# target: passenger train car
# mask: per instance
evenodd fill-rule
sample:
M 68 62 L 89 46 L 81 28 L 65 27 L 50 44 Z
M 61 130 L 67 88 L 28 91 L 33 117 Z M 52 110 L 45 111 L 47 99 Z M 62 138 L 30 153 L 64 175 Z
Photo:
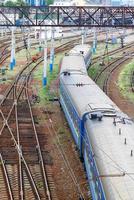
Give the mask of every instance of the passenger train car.
M 75 142 L 79 150 L 81 158 L 83 158 L 86 171 L 93 200 L 117 200 L 121 199 L 126 200 L 130 200 L 134 199 L 134 159 L 133 155 L 134 149 L 134 124 L 131 119 L 118 108 L 110 99 L 94 82 L 88 75 L 87 72 L 83 54 L 74 53 L 75 48 L 63 57 L 61 66 L 60 79 L 60 102 L 71 130 Z
M 70 50 L 69 54 L 72 54 L 77 55 L 75 54 L 79 55 L 82 55 L 84 59 L 86 66 L 87 69 L 90 65 L 92 60 L 92 50 L 90 45 L 84 44 L 82 45 L 77 45 L 71 50 Z

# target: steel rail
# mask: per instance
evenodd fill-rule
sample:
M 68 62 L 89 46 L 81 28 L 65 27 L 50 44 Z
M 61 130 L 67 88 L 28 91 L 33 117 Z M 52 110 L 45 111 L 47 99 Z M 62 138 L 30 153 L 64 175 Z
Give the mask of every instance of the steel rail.
M 19 99 L 19 96 L 20 96 L 22 92 L 21 91 L 24 85 L 25 85 L 27 74 L 24 78 L 24 80 L 21 79 L 21 75 L 19 79 L 14 86 L 15 90 L 15 95 L 16 95 L 15 99 Z M 17 93 L 19 93 L 19 95 L 17 95 Z M 19 90 L 21 92 L 18 92 Z M 18 83 L 21 82 L 20 84 Z
M 109 77 L 108 75 L 104 82 L 103 89 L 103 90 L 107 95 L 108 93 L 108 82 L 110 78 L 110 76 L 112 73 L 114 71 L 119 67 L 125 62 L 131 58 L 124 58 L 122 59 L 121 60 L 121 61 L 115 65 L 114 64 L 114 68 L 112 68 L 109 72 Z M 120 60 L 116 61 L 117 62 Z
M 30 76 L 32 72 L 43 60 L 42 58 L 33 68 L 29 73 L 27 76 L 27 80 L 26 84 L 22 87 L 22 89 L 19 95 L 16 100 L 16 102 L 17 102 L 23 90 L 25 89 L 27 98 L 27 100 L 29 107 L 31 117 L 32 121 L 32 123 L 36 139 L 38 150 L 41 163 L 41 168 L 43 173 L 44 181 L 45 179 L 45 184 L 47 192 L 47 196 L 49 200 L 51 200 L 52 199 L 50 189 L 49 191 L 49 187 L 47 179 L 47 174 L 44 168 L 44 164 L 42 155 L 40 146 L 38 138 L 36 129 L 33 116 L 31 105 L 29 100 L 28 89 L 28 81 Z
M 16 81 L 18 82 L 20 77 L 20 73 L 17 78 L 18 79 L 14 81 L 14 82 L 9 90 L 5 96 L 5 98 L 1 101 L 0 105 L 2 105 L 2 104 L 5 100 L 11 91 L 14 86 L 16 85 Z M 39 60 L 37 64 L 34 66 L 32 67 L 35 68 L 40 64 L 42 63 L 44 59 L 43 60 L 41 55 L 38 59 Z M 20 92 L 17 98 L 18 99 L 19 99 L 23 91 L 23 88 L 24 90 L 26 86 L 24 83 L 24 86 L 23 84 Z M 26 69 L 32 64 L 33 64 L 32 60 L 29 64 L 24 67 L 22 73 L 21 72 L 21 76 L 25 69 Z M 61 47 L 62 46 L 63 50 L 64 49 L 63 45 L 62 45 L 60 46 L 55 49 L 56 53 L 57 52 L 62 49 L 60 49 Z M 70 45 L 70 42 L 66 43 L 69 45 Z M 27 78 L 27 77 L 28 76 L 24 77 Z M 67 46 L 66 49 L 67 51 Z M 69 47 L 70 49 L 70 46 Z
M 10 198 L 10 200 L 14 200 L 12 191 L 9 180 L 7 173 L 6 167 L 5 166 L 4 161 L 2 157 L 2 155 L 0 152 L 0 157 L 1 163 L 3 168 L 6 181 L 8 191 Z
M 12 139 L 14 142 L 16 148 L 15 148 L 18 154 L 21 158 L 26 168 L 32 184 L 35 191 L 36 197 L 37 195 L 38 200 L 41 200 L 39 195 L 38 190 L 35 183 L 29 168 L 25 159 L 19 146 L 18 145 L 18 144 L 10 127 L 4 116 L 2 111 L 0 109 L 0 112 L 4 121 L 6 122 L 6 125 L 8 129 Z
M 42 200 L 41 199 L 39 195 L 38 190 L 36 186 L 33 178 L 30 170 L 25 159 L 19 146 L 18 145 L 17 141 L 16 140 L 10 127 L 8 123 L 7 121 L 6 125 L 12 137 L 12 139 L 14 142 L 16 148 L 15 149 L 17 150 L 18 156 L 19 154 L 27 170 L 29 176 L 32 184 L 35 191 L 36 197 L 37 195 L 38 200 Z M 2 114 L 3 118 L 4 118 L 4 117 Z M 2 115 L 1 111 L 0 112 Z
M 72 169 L 68 160 L 65 153 L 60 141 L 57 135 L 57 133 L 52 123 L 51 122 L 51 126 L 55 135 L 57 139 L 57 143 L 55 143 L 58 150 L 60 154 L 61 155 L 65 165 L 69 172 L 71 178 L 77 188 L 79 195 L 81 195 L 80 197 L 84 198 L 82 199 L 85 200 L 84 195 L 81 189 L 76 177 L 73 169 Z M 47 127 L 51 135 L 51 131 L 48 125 L 46 124 Z M 51 119 L 47 111 L 46 111 L 48 118 Z
M 0 131 L 0 135 L 1 135 L 6 125 L 6 123 L 9 119 L 14 108 L 15 104 L 14 102 L 11 108 L 5 121 L 4 122 L 2 127 Z M 1 112 L 2 112 L 1 108 L 0 111 Z M 3 115 L 4 115 L 4 114 L 3 113 Z
M 103 72 L 111 66 L 117 62 L 117 61 L 122 60 L 123 57 L 122 57 L 120 58 L 119 58 L 114 61 L 110 63 L 100 71 L 100 73 L 96 75 L 97 76 L 93 79 L 96 83 L 97 82 Z
M 124 57 L 124 55 L 118 58 L 115 58 L 117 59 L 113 61 L 107 65 L 95 76 L 93 80 L 96 82 L 97 82 L 101 75 L 104 71 L 112 66 L 112 65 L 125 58 L 126 59 L 128 60 L 129 58 L 128 57 Z M 133 47 L 134 45 L 134 43 L 130 44 L 125 48 L 128 49 L 129 49 Z M 133 52 L 134 51 L 130 52 L 133 53 Z M 114 53 L 116 53 L 115 51 Z
M 14 108 L 14 105 L 15 107 L 19 98 L 18 96 L 17 100 L 15 96 L 14 97 L 14 101 L 12 107 L 11 107 L 7 117 L 6 120 L 7 121 L 8 121 Z M 17 78 L 14 82 L 10 88 L 9 92 L 11 92 L 13 88 L 14 95 L 16 95 L 16 89 L 14 88 L 16 85 L 16 80 L 18 82 L 19 80 L 19 75 Z M 0 135 L 1 135 L 6 125 L 6 123 L 4 122 L 2 127 L 0 131 Z M 2 105 L 3 101 L 1 101 L 0 105 Z M 20 93 L 20 95 L 23 89 L 23 86 L 22 89 Z M 2 111 L 1 108 L 0 110 Z M 5 98 L 6 100 L 6 97 Z
M 1 135 L 6 125 L 6 123 L 9 119 L 14 108 L 14 107 L 17 103 L 22 93 L 25 88 L 25 82 L 24 85 L 23 84 L 20 92 L 18 96 L 17 98 L 17 96 L 15 97 L 15 101 L 13 103 L 12 107 L 11 107 L 7 117 L 3 124 L 3 125 L 0 131 L 0 135 Z M 16 95 L 16 89 L 13 88 L 16 87 L 17 82 L 18 83 L 20 76 L 21 76 L 25 69 L 27 69 L 27 67 L 29 67 L 32 62 L 31 63 L 27 65 L 25 66 L 19 75 L 21 75 L 19 76 L 18 76 L 11 86 L 7 94 L 8 95 L 12 90 L 13 89 L 15 94 Z M 38 66 L 43 60 L 42 58 L 35 66 L 34 65 L 32 70 L 34 70 L 34 68 Z M 7 96 L 4 97 L 6 98 L 2 100 L 0 104 L 1 105 L 2 105 L 4 100 L 6 100 Z M 2 112 L 1 108 L 0 111 L 1 112 Z
M 70 169 L 70 170 L 69 172 L 73 181 L 77 187 L 79 192 L 81 195 L 82 198 L 83 196 L 83 200 L 84 200 L 84 196 L 81 190 L 75 175 L 74 172 L 70 166 L 70 164 L 67 158 L 66 157 L 66 156 L 64 152 L 63 148 L 62 148 L 60 143 L 58 139 L 58 143 L 60 147 L 60 151 L 58 145 L 56 145 L 61 154 L 65 164 L 68 169 Z M 33 115 L 31 106 L 28 96 L 28 81 L 27 84 L 25 88 L 27 93 L 27 98 L 29 102 L 29 106 L 31 111 L 32 119 L 33 117 Z M 34 123 L 34 119 L 32 120 L 35 131 L 37 138 L 38 139 L 36 128 Z M 53 126 L 52 125 L 53 130 L 55 133 L 56 136 L 56 132 Z M 40 64 L 40 62 L 44 61 L 42 60 L 37 64 Z M 40 148 L 40 152 L 41 154 L 41 150 Z M 42 162 L 43 164 L 43 160 L 42 158 Z M 39 140 L 37 141 L 39 142 Z M 37 144 L 39 145 L 39 143 Z M 45 171 L 44 172 L 45 174 Z
M 18 151 L 21 151 L 20 147 L 18 143 Z M 27 92 L 28 94 L 28 89 L 27 91 L 28 87 L 29 86 L 25 87 L 25 89 Z M 16 101 L 15 103 L 16 99 L 14 102 L 15 107 L 16 105 L 15 106 Z M 15 88 L 16 86 L 17 85 L 12 86 Z M 22 158 L 20 153 L 19 156 L 20 157 Z M 44 60 L 39 61 L 42 62 Z M 5 123 L 6 124 L 7 126 L 7 123 Z M 16 87 L 16 89 L 17 89 L 17 88 Z M 29 102 L 30 104 L 30 101 Z M 8 125 L 8 126 L 9 126 L 10 125 Z M 21 153 L 22 153 L 23 152 L 21 152 Z M 26 164 L 27 164 L 27 163 L 26 162 Z M 44 165 L 43 164 L 43 166 L 44 166 Z
M 44 164 L 42 155 L 40 146 L 37 134 L 36 127 L 35 127 L 33 115 L 31 105 L 29 100 L 28 89 L 28 81 L 31 74 L 35 67 L 39 65 L 43 60 L 42 58 L 33 68 L 29 73 L 27 77 L 27 80 L 26 85 L 23 86 L 22 90 L 22 92 L 24 88 L 26 91 L 27 99 L 29 106 L 31 117 L 34 130 L 35 135 L 38 148 L 39 154 L 39 156 L 41 160 L 41 166 L 43 173 L 44 178 L 47 190 L 47 196 L 49 200 L 53 199 L 51 197 L 51 193 L 49 189 L 49 185 L 47 181 L 47 174 L 44 168 Z M 20 97 L 21 93 L 20 93 L 17 99 Z
M 130 84 L 132 92 L 134 92 L 134 71 L 132 71 L 130 80 Z
M 32 120 L 32 124 L 34 131 L 36 140 L 39 153 L 39 155 L 41 163 L 41 167 L 43 174 L 44 179 L 45 181 L 45 185 L 47 189 L 47 196 L 49 200 L 51 200 L 52 199 L 50 193 L 49 189 L 48 188 L 46 174 L 45 174 L 46 172 L 44 170 L 44 165 L 43 158 L 41 152 L 40 146 L 37 134 L 36 127 L 35 127 L 33 115 L 30 102 L 29 100 L 28 91 L 28 81 L 32 72 L 43 60 L 42 58 L 31 70 L 27 76 L 26 78 L 26 82 L 22 88 L 20 93 L 17 98 L 17 102 L 23 90 L 25 89 L 26 93 L 26 97 L 28 104 L 30 112 L 31 120 Z M 19 133 L 19 130 L 18 131 Z
M 1 106 L 7 98 L 10 93 L 15 85 L 16 83 L 17 82 L 18 82 L 20 77 L 26 68 L 31 64 L 32 64 L 32 60 L 30 63 L 23 68 L 21 72 L 19 72 L 16 78 L 12 84 L 9 88 L 9 90 L 7 90 L 6 94 L 5 94 L 3 99 L 1 100 L 0 105 Z
M 11 44 L 11 42 L 8 42 L 8 44 L 6 44 L 6 46 L 4 44 L 0 48 L 3 48 L 4 47 L 4 50 L 1 53 L 2 54 L 2 57 L 0 58 L 0 64 L 2 64 L 10 56 L 10 50 L 8 50 L 8 48 L 10 47 Z M 22 47 L 23 48 L 24 46 L 21 46 L 21 47 L 16 47 L 16 51 L 20 51 Z M 23 42 L 19 40 L 20 38 L 19 39 L 16 39 L 16 42 L 18 45 L 19 43 Z M 7 48 L 8 52 L 6 52 L 6 54 L 3 55 L 3 53 Z M 5 57 L 4 56 L 5 56 Z M 4 58 L 3 57 L 4 57 Z M 2 58 L 3 58 L 3 59 Z M 2 59 L 2 60 L 1 60 Z
M 19 162 L 22 162 L 21 159 L 23 159 L 23 161 L 27 170 L 31 180 L 33 186 L 35 191 L 35 193 L 38 199 L 40 199 L 39 193 L 37 189 L 36 184 L 35 185 L 34 180 L 31 174 L 30 169 L 29 169 L 27 164 L 22 154 L 22 152 L 20 148 L 19 142 L 18 140 L 18 144 L 17 141 L 16 141 L 11 129 L 10 128 L 8 124 L 8 121 L 14 108 L 15 105 L 15 111 L 16 117 L 17 117 L 17 105 L 18 97 L 17 99 L 15 98 L 14 102 L 11 109 L 10 110 L 10 111 L 6 120 L 3 113 L 2 112 L 0 108 L 0 112 L 3 118 L 4 122 L 3 128 L 2 131 L 6 125 L 7 126 L 12 137 L 16 146 L 17 151 L 18 149 L 19 163 L 20 164 L 19 166 L 20 176 L 20 180 L 21 192 L 20 190 L 21 194 L 20 192 L 21 196 L 21 200 L 23 199 L 23 189 L 22 178 L 22 174 L 21 163 Z M 18 122 L 17 118 L 16 118 L 17 125 L 16 123 L 17 129 L 17 136 L 18 136 L 17 138 L 19 139 L 19 135 Z M 14 85 L 13 83 L 13 86 L 12 85 L 11 90 L 14 89 L 12 90 L 16 90 L 16 87 L 13 87 Z M 17 82 L 19 79 L 19 77 L 17 77 Z M 14 96 L 16 93 L 16 91 L 14 91 Z M 23 87 L 22 90 L 24 89 Z M 0 133 L 2 133 L 1 131 Z M 36 65 L 37 67 L 37 64 Z M 34 67 L 35 69 L 35 66 Z
M 22 158 L 27 170 L 33 185 L 36 192 L 35 192 L 37 197 L 38 197 L 39 200 L 40 198 L 39 193 L 37 189 L 35 182 L 34 184 L 34 180 L 33 178 L 26 162 L 22 154 L 22 152 L 20 148 L 19 144 L 17 144 L 17 141 L 16 141 L 11 129 L 10 128 L 8 124 L 8 120 L 9 120 L 11 114 L 14 107 L 15 106 L 17 106 L 17 102 L 21 94 L 21 93 L 25 88 L 26 87 L 22 87 L 22 89 L 18 97 L 17 96 L 17 100 L 15 97 L 15 100 L 9 113 L 7 119 L 5 119 L 4 115 L 1 110 L 0 108 L 0 112 L 2 116 L 5 123 L 4 122 L 4 127 L 7 126 L 12 137 L 14 141 L 16 148 L 18 151 L 19 158 L 20 157 Z M 34 69 L 44 60 L 42 58 L 32 69 L 30 73 L 29 73 L 27 77 L 28 79 Z M 50 195 L 48 189 L 47 190 L 47 195 L 50 200 L 52 198 L 49 198 Z M 13 85 L 10 89 L 12 90 L 12 89 L 16 90 L 16 86 L 15 88 L 13 83 Z M 42 159 L 43 161 L 41 154 L 39 153 L 41 161 L 42 164 Z M 19 79 L 19 75 L 17 78 L 17 83 Z M 40 149 L 39 147 L 39 143 L 37 142 L 38 146 L 39 150 Z M 20 133 L 18 132 L 19 130 L 17 130 L 17 135 Z M 17 129 L 18 129 L 18 121 L 17 123 Z M 35 127 L 33 124 L 34 130 L 35 132 Z M 26 66 L 25 68 L 26 70 L 28 66 Z M 14 91 L 14 94 L 16 94 L 16 91 Z M 32 115 L 32 120 L 33 120 L 33 116 Z M 36 140 L 37 140 L 37 136 L 36 135 Z M 21 180 L 21 184 L 22 185 L 22 182 Z M 31 122 L 35 123 L 33 121 Z M 44 165 L 43 163 L 42 166 Z M 21 188 L 23 187 L 21 186 Z M 22 188 L 21 190 L 22 192 Z M 16 111 L 17 113 L 17 110 Z
M 8 129 L 14 142 L 17 152 L 19 156 L 22 160 L 27 170 L 29 176 L 31 180 L 33 187 L 35 191 L 35 193 L 38 199 L 40 199 L 39 193 L 31 173 L 29 168 L 24 158 L 21 150 L 19 145 L 16 140 L 10 127 L 8 123 L 8 121 L 12 112 L 12 111 L 14 107 L 15 106 L 16 106 L 18 100 L 21 94 L 20 92 L 20 94 L 17 98 L 17 99 L 15 98 L 11 109 L 10 110 L 9 115 L 8 113 L 8 118 L 6 119 L 1 109 L 0 108 L 0 112 L 4 121 L 4 128 L 6 125 Z M 20 76 L 20 74 L 22 74 L 27 67 L 31 64 L 32 64 L 32 62 L 28 64 L 22 71 L 17 77 L 16 79 L 10 88 L 9 92 L 8 93 L 6 97 L 5 95 L 5 99 L 6 99 L 8 95 L 12 90 L 12 89 L 16 90 L 17 89 L 16 86 L 16 80 L 18 83 Z M 45 181 L 47 182 L 47 178 L 45 177 L 45 173 L 43 160 L 40 147 L 39 142 L 38 140 L 37 142 L 38 146 L 39 154 L 41 161 L 42 170 L 43 172 Z M 48 186 L 46 186 L 47 194 L 48 198 L 51 199 L 51 196 Z M 44 60 L 42 58 L 33 68 L 32 70 L 40 63 Z M 24 88 L 26 91 L 25 83 L 24 86 L 23 86 L 21 91 L 23 91 Z M 34 122 L 33 120 L 33 126 L 35 131 L 36 131 L 35 125 Z M 57 51 L 61 50 L 59 46 L 57 49 L 56 47 L 56 51 Z M 30 71 L 29 76 L 27 76 L 27 78 L 30 77 L 30 76 L 32 72 L 31 73 Z M 3 100 L 0 104 L 1 106 L 4 101 Z M 36 140 L 38 139 L 37 136 L 37 131 L 36 134 Z M 32 115 L 32 121 L 33 119 L 34 121 L 33 117 Z M 30 104 L 29 98 L 28 101 Z M 69 42 L 68 45 L 70 44 Z M 15 91 L 14 94 L 15 96 Z M 28 90 L 27 91 L 28 93 Z
M 68 45 L 72 44 L 73 47 L 73 43 L 79 40 L 80 38 L 81 40 L 81 36 L 76 37 L 78 38 L 72 40 L 68 42 L 66 42 L 63 44 L 62 44 L 58 47 L 55 48 L 57 49 L 63 47 L 64 49 L 64 45 L 66 47 Z M 3 99 L 1 100 L 0 104 L 1 106 L 3 102 L 4 103 L 5 100 L 10 93 L 11 92 L 11 88 L 10 86 L 9 90 L 7 90 L 5 94 Z M 90 32 L 88 36 L 89 38 L 93 37 L 93 36 Z M 15 81 L 14 81 L 12 85 L 12 87 L 14 87 Z M 20 48 L 25 47 L 23 45 L 22 47 L 18 47 Z M 32 60 L 31 62 L 28 64 L 32 64 Z M 19 78 L 19 74 L 18 72 L 18 76 Z M 9 54 L 8 58 L 10 56 Z M 36 44 L 35 42 L 34 44 Z M 22 49 L 18 49 L 20 50 Z M 24 68 L 25 70 L 25 67 Z
M 11 91 L 11 86 L 4 96 L 5 98 L 2 99 L 0 103 L 0 107 L 2 104 L 2 102 L 3 104 L 6 98 L 10 93 Z M 0 64 L 2 64 L 8 57 L 9 59 L 10 53 L 9 51 L 7 56 L 6 54 L 6 58 L 5 56 L 1 62 L 0 60 Z M 18 47 L 16 48 L 16 52 L 20 51 L 26 46 L 20 46 L 22 47 Z M 13 88 L 15 83 L 16 83 L 16 80 L 15 80 L 12 85 L 12 89 Z M 31 62 L 30 65 L 32 62 L 31 60 Z M 35 42 L 34 44 L 36 44 Z M 8 47 L 9 47 L 9 46 L 8 45 Z M 19 75 L 19 74 L 18 73 L 18 75 Z
M 49 185 L 47 179 L 47 175 L 46 171 L 44 167 L 44 164 L 42 155 L 40 146 L 37 133 L 34 121 L 33 114 L 29 98 L 28 91 L 28 83 L 30 76 L 32 72 L 43 60 L 42 58 L 31 70 L 27 76 L 26 81 L 26 82 L 22 88 L 22 90 L 18 97 L 17 96 L 17 101 L 20 96 L 23 90 L 24 89 L 25 89 L 26 95 L 26 97 L 28 104 L 30 112 L 31 119 L 32 121 L 32 125 L 33 127 L 36 140 L 39 154 L 41 166 L 42 171 L 44 180 L 45 181 L 46 191 L 47 191 L 46 194 L 49 200 L 52 200 L 51 193 L 49 189 Z
M 132 59 L 129 57 L 123 57 L 123 56 L 119 58 L 110 63 L 99 72 L 94 79 L 95 82 L 97 83 L 97 82 L 100 78 L 103 73 L 109 68 L 111 68 L 108 72 L 108 74 L 105 79 L 103 85 L 103 90 L 107 95 L 108 91 L 108 87 L 107 89 L 108 85 L 108 82 L 113 71 L 114 71 L 121 65 L 128 60 Z M 134 46 L 132 45 L 131 47 L 131 45 L 127 48 L 130 48 Z M 132 53 L 134 53 L 133 51 L 129 51 Z
M 28 88 L 28 81 L 29 77 L 28 77 L 26 86 L 25 90 L 26 90 L 27 101 L 29 106 L 30 113 L 32 121 L 33 129 L 34 127 L 34 132 L 36 139 L 38 150 L 41 164 L 41 168 L 43 173 L 43 177 L 45 181 L 46 190 L 46 194 L 48 198 L 48 200 L 52 200 L 51 192 L 49 186 L 49 184 L 47 178 L 47 174 L 46 170 L 44 166 L 45 166 L 43 161 L 43 157 L 41 151 L 41 149 L 39 141 L 37 132 L 34 121 L 33 114 L 33 113 L 29 99 Z
M 128 49 L 134 46 L 134 42 L 132 43 L 131 43 L 127 45 L 122 48 L 121 47 L 117 49 L 113 50 L 108 53 L 108 57 L 109 56 L 116 54 L 114 53 L 119 53 L 122 49 L 123 51 Z M 103 55 L 100 55 L 92 59 L 94 61 L 95 61 L 94 63 L 93 61 L 92 65 L 96 64 L 96 62 L 96 60 L 101 60 L 103 58 L 107 57 L 107 55 L 101 54 Z
M 17 136 L 18 145 L 21 149 L 20 142 L 20 136 L 19 131 L 18 116 L 18 110 L 17 106 L 16 93 L 16 89 L 14 86 L 14 98 L 15 112 L 15 118 L 16 122 Z M 23 187 L 23 183 L 22 178 L 23 180 L 22 176 L 23 178 L 22 169 L 22 163 L 20 153 L 19 156 L 19 170 L 18 168 L 19 172 L 19 178 L 20 186 L 19 184 L 20 188 L 20 190 L 19 197 L 20 195 L 20 200 L 24 200 L 24 194 Z
M 18 80 L 19 80 L 20 76 L 21 76 L 25 69 L 33 63 L 33 61 L 29 62 L 31 63 L 27 63 L 29 64 L 27 65 L 23 68 L 21 72 L 19 72 L 16 79 L 12 84 L 9 89 L 9 90 L 6 91 L 6 94 L 5 94 L 3 99 L 1 100 L 0 105 L 1 106 L 7 98 L 10 93 Z M 10 56 L 9 54 L 8 58 Z M 62 45 L 61 44 L 61 46 L 62 46 Z M 60 47 L 60 46 L 59 45 L 59 47 Z M 41 57 L 40 56 L 40 58 L 41 58 Z M 43 59 L 42 60 L 43 62 Z

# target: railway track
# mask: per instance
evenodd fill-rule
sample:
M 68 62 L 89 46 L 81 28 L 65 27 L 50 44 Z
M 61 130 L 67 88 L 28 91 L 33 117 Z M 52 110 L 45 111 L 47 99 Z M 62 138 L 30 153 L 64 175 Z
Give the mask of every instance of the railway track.
M 128 49 L 130 50 L 127 52 L 126 56 L 124 55 L 116 59 L 108 64 L 109 65 L 103 66 L 103 67 L 97 74 L 94 78 L 93 80 L 101 87 L 106 94 L 108 94 L 108 83 L 111 76 L 114 71 L 121 66 L 126 62 L 131 59 L 128 55 L 128 53 L 129 51 L 129 54 L 133 54 L 133 46 L 134 44 L 127 46 L 127 50 Z
M 90 200 L 92 200 L 91 194 L 89 190 L 88 197 L 84 194 L 82 186 L 78 177 L 78 175 L 76 175 L 76 173 L 73 167 L 72 166 L 71 162 L 69 160 L 68 156 L 67 156 L 63 146 L 60 140 L 56 129 L 54 124 L 52 123 L 53 121 L 52 117 L 50 113 L 47 109 L 44 109 L 44 111 L 46 115 L 46 119 L 47 119 L 45 123 L 46 123 L 47 127 L 52 138 L 55 138 L 56 142 L 55 145 L 56 143 L 57 154 L 59 158 L 60 161 L 62 159 L 66 170 L 72 181 L 72 182 L 74 185 L 76 189 L 77 193 L 77 198 L 79 199 L 86 200 L 88 198 Z M 77 161 L 80 162 L 79 157 L 77 156 L 75 156 L 75 160 L 79 160 Z M 55 108 L 53 104 L 53 109 L 51 110 L 55 110 Z
M 48 154 L 47 150 L 47 137 L 43 134 L 37 133 L 35 121 L 30 102 L 29 91 L 29 81 L 32 71 L 44 60 L 40 59 L 37 63 L 30 63 L 20 72 L 15 80 L 5 94 L 3 99 L 0 104 L 0 116 L 1 120 L 0 125 L 0 158 L 1 162 L 0 175 L 0 181 L 1 185 L 0 190 L 3 196 L 3 199 L 22 199 L 57 199 L 50 166 L 52 163 L 46 159 Z M 67 159 L 65 159 L 65 155 L 60 145 L 59 148 L 64 158 L 64 161 L 70 171 L 72 179 L 79 190 L 79 194 L 83 197 L 81 190 L 76 179 L 75 175 L 70 166 Z M 65 45 L 67 50 L 73 47 L 72 41 L 65 44 L 55 51 L 61 51 L 65 50 Z M 42 149 L 46 148 L 45 150 Z
M 130 84 L 132 92 L 134 92 L 134 71 L 132 71 L 130 80 Z
M 23 69 L 18 75 L 10 87 L 6 92 L 3 99 L 0 103 L 0 117 L 1 121 L 0 126 L 0 156 L 2 165 L 0 171 L 1 177 L 0 175 L 1 185 L 0 192 L 2 192 L 5 199 L 16 199 L 14 200 L 22 199 L 46 199 L 50 200 L 52 199 L 57 200 L 54 184 L 52 177 L 51 170 L 50 166 L 52 163 L 46 159 L 49 153 L 47 147 L 47 137 L 43 134 L 37 133 L 36 129 L 36 125 L 34 121 L 34 117 L 31 106 L 29 92 L 31 92 L 29 89 L 29 81 L 33 70 L 44 60 L 40 57 L 36 64 L 31 62 L 26 66 Z M 58 51 L 56 52 L 65 50 L 65 44 L 55 50 Z M 68 43 L 66 45 L 66 50 L 72 47 L 72 44 Z
M 9 185 L 12 192 L 12 199 L 51 199 L 51 196 L 49 190 L 45 171 L 44 166 L 43 159 L 37 134 L 35 126 L 34 119 L 28 95 L 27 86 L 28 88 L 28 80 L 30 75 L 34 69 L 38 64 L 36 64 L 30 71 L 22 84 L 21 76 L 16 79 L 15 83 L 10 89 L 10 91 L 4 100 L 1 104 L 1 113 L 3 120 L 7 120 L 6 125 L 3 124 L 1 131 L 1 137 L 2 141 L 5 140 L 6 146 L 8 146 L 6 151 L 5 150 L 6 147 L 2 144 L 0 144 L 2 150 L 1 151 L 2 158 L 4 163 L 8 163 L 8 170 L 5 166 L 9 177 Z M 12 177 L 15 170 L 16 174 L 14 181 Z M 27 66 L 23 72 L 23 73 L 27 73 Z M 8 129 L 8 132 L 5 129 L 5 125 Z M 12 184 L 16 182 L 16 188 L 14 184 Z M 5 137 L 8 134 L 11 136 Z M 41 180 L 39 185 L 38 180 Z M 10 96 L 9 100 L 6 98 Z M 11 95 L 13 95 L 11 100 Z M 7 154 L 4 153 L 8 152 Z
M 92 65 L 96 65 L 95 64 L 103 59 L 104 59 L 108 56 L 111 56 L 117 54 L 115 53 L 119 53 L 123 51 L 123 52 L 134 46 L 134 43 L 131 43 L 127 45 L 122 48 L 120 47 L 109 52 L 108 55 L 104 55 L 98 56 L 92 59 L 93 63 L 92 61 Z

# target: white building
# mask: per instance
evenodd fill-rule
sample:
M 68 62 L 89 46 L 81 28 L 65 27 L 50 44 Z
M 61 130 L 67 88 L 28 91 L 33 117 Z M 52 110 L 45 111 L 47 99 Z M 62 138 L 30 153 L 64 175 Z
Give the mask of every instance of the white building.
M 103 5 L 111 5 L 111 0 L 100 0 L 100 3 Z
M 56 6 L 71 6 L 75 5 L 74 1 L 72 0 L 55 0 L 53 5 Z
M 128 0 L 124 1 L 124 3 L 127 7 L 127 5 L 130 6 L 134 6 L 134 0 Z

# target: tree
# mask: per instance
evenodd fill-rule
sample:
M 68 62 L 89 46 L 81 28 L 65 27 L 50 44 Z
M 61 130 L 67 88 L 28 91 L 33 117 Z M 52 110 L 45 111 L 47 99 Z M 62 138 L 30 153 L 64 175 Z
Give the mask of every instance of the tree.
M 26 6 L 27 4 L 22 0 L 15 0 L 17 1 L 7 0 L 9 1 L 5 2 L 5 6 Z
M 9 0 L 5 2 L 5 6 L 15 6 L 15 2 L 14 2 L 10 0 Z
M 54 0 L 46 0 L 46 4 L 49 5 L 54 3 Z
M 26 6 L 28 4 L 22 0 L 16 0 L 16 6 Z

